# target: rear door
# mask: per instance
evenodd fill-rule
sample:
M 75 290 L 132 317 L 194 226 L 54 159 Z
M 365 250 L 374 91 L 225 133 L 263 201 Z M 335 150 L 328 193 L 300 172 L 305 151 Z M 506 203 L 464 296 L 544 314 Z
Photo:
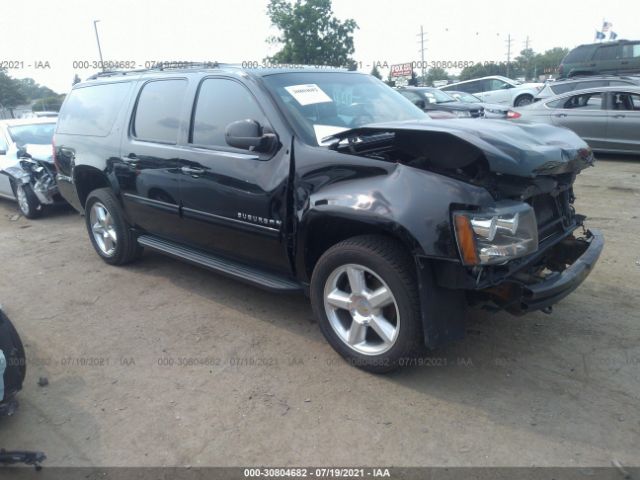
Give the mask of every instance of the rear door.
M 563 126 L 572 130 L 589 143 L 592 148 L 601 148 L 606 145 L 607 139 L 608 111 L 605 108 L 605 94 L 601 92 L 594 92 L 586 93 L 570 96 L 560 101 L 552 102 L 555 107 L 551 114 L 553 123 L 559 126 Z
M 180 148 L 177 144 L 180 132 L 188 127 L 188 106 L 184 99 L 189 82 L 184 78 L 164 78 L 145 81 L 139 91 L 128 128 L 121 144 L 120 158 L 114 159 L 114 171 L 120 186 L 125 209 L 134 226 L 151 233 L 170 239 L 177 239 L 180 233 L 179 218 L 179 210 Z
M 277 132 L 266 113 L 271 107 L 260 102 L 249 86 L 238 79 L 224 76 L 210 76 L 202 79 L 198 87 L 191 115 L 192 121 L 180 164 L 180 193 L 183 222 L 182 234 L 184 242 L 196 247 L 281 273 L 291 273 L 285 235 L 287 212 L 287 186 L 290 164 L 290 141 L 281 127 Z M 280 135 L 281 146 L 274 152 L 266 154 L 231 147 L 225 142 L 226 127 L 233 122 L 248 119 L 255 120 L 265 129 Z
M 633 151 L 640 154 L 640 93 L 619 91 L 617 92 L 610 92 L 610 98 L 607 104 L 608 108 L 608 136 L 609 148 L 617 150 Z

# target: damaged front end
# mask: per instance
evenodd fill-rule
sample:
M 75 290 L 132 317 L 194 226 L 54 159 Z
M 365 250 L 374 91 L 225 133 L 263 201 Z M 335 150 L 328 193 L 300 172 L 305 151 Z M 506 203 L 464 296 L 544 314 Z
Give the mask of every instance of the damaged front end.
M 61 202 L 62 198 L 59 194 L 55 178 L 55 167 L 52 161 L 51 157 L 42 157 L 35 152 L 32 154 L 28 146 L 17 149 L 15 152 L 8 152 L 7 159 L 13 158 L 16 160 L 8 161 L 0 167 L 0 173 L 8 176 L 16 189 L 22 185 L 29 185 L 41 205 L 49 205 Z
M 470 304 L 521 314 L 536 310 L 550 311 L 552 305 L 576 289 L 589 274 L 603 249 L 604 241 L 600 232 L 587 230 L 584 224 L 585 217 L 575 213 L 573 186 L 577 173 L 594 164 L 593 152 L 579 137 L 569 130 L 543 125 L 513 125 L 503 121 L 469 122 L 462 120 L 450 120 L 446 122 L 411 122 L 379 124 L 339 133 L 330 139 L 332 148 L 345 153 L 398 163 L 459 180 L 486 189 L 494 201 L 490 205 L 450 204 L 449 252 L 459 261 L 431 259 L 437 266 L 434 270 L 438 286 L 465 291 Z

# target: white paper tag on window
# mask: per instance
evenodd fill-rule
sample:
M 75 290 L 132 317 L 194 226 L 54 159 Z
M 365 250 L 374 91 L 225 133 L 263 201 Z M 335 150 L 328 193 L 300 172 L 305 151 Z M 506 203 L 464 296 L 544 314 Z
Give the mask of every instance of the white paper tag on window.
M 285 87 L 285 88 L 295 99 L 302 106 L 321 103 L 332 102 L 332 100 L 325 92 L 321 90 L 319 86 L 315 84 L 307 84 L 305 85 L 297 85 Z

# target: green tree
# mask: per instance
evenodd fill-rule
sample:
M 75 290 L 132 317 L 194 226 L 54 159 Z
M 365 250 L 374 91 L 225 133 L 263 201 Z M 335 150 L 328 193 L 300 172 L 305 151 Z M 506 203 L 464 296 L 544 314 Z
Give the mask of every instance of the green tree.
M 0 106 L 7 108 L 11 108 L 27 102 L 27 98 L 21 90 L 18 82 L 10 77 L 2 70 L 0 70 Z
M 20 79 L 14 80 L 18 86 L 24 97 L 30 100 L 43 99 L 41 98 L 56 96 L 57 94 L 52 90 L 47 87 L 42 86 L 37 83 L 31 78 Z
M 54 96 L 42 98 L 35 101 L 32 106 L 32 111 L 59 111 L 64 100 L 65 96 L 63 95 L 54 95 Z
M 433 85 L 433 81 L 444 80 L 449 80 L 450 78 L 449 74 L 444 69 L 440 68 L 432 68 L 427 71 L 426 80 L 426 85 Z
M 408 85 L 411 86 L 418 86 L 419 82 L 418 81 L 418 77 L 414 70 L 413 72 L 412 70 L 410 79 L 408 81 Z
M 76 84 L 81 82 L 81 78 L 79 77 L 77 73 L 75 75 L 74 73 L 74 78 L 72 84 L 72 85 L 76 85 Z
M 498 75 L 506 76 L 507 71 L 506 64 L 484 64 L 478 63 L 468 67 L 464 68 L 461 72 L 459 78 L 460 81 L 468 80 L 487 76 Z
M 395 83 L 394 77 L 391 76 L 391 72 L 389 72 L 387 79 L 385 82 L 388 86 L 393 87 L 397 86 L 396 85 L 396 81 Z
M 334 16 L 330 0 L 297 0 L 293 3 L 283 0 L 270 0 L 267 9 L 267 13 L 273 25 L 280 30 L 280 34 L 269 38 L 267 42 L 282 46 L 281 50 L 268 59 L 273 63 L 289 63 L 309 65 L 352 66 L 356 64 L 350 56 L 354 51 L 353 33 L 358 26 L 353 18 L 341 21 Z
M 570 49 L 564 48 L 556 47 L 537 55 L 536 54 L 534 66 L 535 69 L 534 74 L 536 76 L 545 74 L 549 75 L 557 73 L 558 68 L 562 60 L 568 53 Z
M 382 79 L 382 77 L 376 65 L 374 65 L 370 73 L 370 75 L 371 75 L 378 79 Z
M 536 66 L 535 61 L 537 56 L 533 50 L 529 48 L 521 51 L 519 56 L 514 59 L 514 64 L 511 68 L 517 70 L 521 76 L 523 76 L 528 80 L 532 79 L 535 75 Z

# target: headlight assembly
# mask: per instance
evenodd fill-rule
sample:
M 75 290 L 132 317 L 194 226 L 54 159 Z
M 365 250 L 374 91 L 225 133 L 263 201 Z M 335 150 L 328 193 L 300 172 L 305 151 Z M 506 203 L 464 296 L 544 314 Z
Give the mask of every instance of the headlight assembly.
M 538 243 L 537 224 L 535 214 L 531 206 L 525 203 L 511 201 L 497 202 L 496 207 L 475 211 L 453 211 L 453 220 L 457 244 L 464 265 L 488 265 L 503 264 L 513 259 L 533 253 L 538 250 Z

